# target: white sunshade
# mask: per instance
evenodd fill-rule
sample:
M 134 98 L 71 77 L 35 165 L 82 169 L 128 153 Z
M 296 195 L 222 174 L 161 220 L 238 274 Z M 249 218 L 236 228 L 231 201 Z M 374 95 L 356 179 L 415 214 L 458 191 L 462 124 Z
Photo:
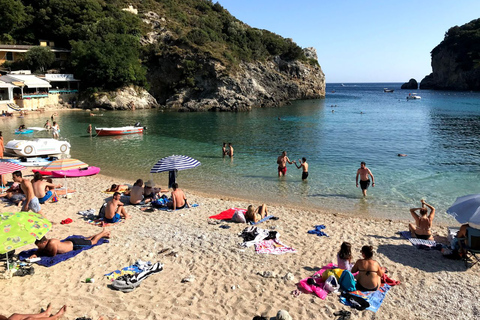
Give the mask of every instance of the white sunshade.
M 43 80 L 33 75 L 10 75 L 2 76 L 1 80 L 3 80 L 7 82 L 23 82 L 25 86 L 29 87 L 30 88 L 50 88 L 51 86 L 48 81 Z

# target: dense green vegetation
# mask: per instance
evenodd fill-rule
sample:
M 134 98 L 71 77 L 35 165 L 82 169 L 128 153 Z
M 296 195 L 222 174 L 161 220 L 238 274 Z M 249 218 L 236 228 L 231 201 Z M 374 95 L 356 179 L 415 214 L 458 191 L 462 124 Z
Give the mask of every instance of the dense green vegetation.
M 467 71 L 478 68 L 480 67 L 480 19 L 476 19 L 464 25 L 452 27 L 446 32 L 444 40 L 439 45 L 433 49 L 431 53 L 433 57 L 444 48 L 447 48 L 455 54 L 458 65 L 461 71 Z
M 102 90 L 117 88 L 127 84 L 146 86 L 146 68 L 161 64 L 164 58 L 167 62 L 173 55 L 184 72 L 183 78 L 171 86 L 195 86 L 195 77 L 202 69 L 202 59 L 214 59 L 223 64 L 227 71 L 233 69 L 242 61 L 264 60 L 276 55 L 286 60 L 306 59 L 301 48 L 292 41 L 281 37 L 268 31 L 252 28 L 236 19 L 218 3 L 206 0 L 135 0 L 131 1 L 111 0 L 0 0 L 0 15 L 2 19 L 0 26 L 0 42 L 10 44 L 28 44 L 37 45 L 39 39 L 54 41 L 56 46 L 71 49 L 71 63 L 63 67 L 65 71 L 72 72 L 82 80 L 82 85 Z M 169 32 L 169 37 L 150 45 L 140 46 L 140 38 L 151 31 L 151 26 L 142 21 L 143 15 L 151 10 L 164 19 L 162 23 Z M 132 5 L 139 10 L 138 16 L 120 9 Z

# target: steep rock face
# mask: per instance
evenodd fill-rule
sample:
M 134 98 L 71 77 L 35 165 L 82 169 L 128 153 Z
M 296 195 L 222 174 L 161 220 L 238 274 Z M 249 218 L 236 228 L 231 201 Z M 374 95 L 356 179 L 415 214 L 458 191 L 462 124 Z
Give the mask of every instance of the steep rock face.
M 418 89 L 418 82 L 414 79 L 413 78 L 409 80 L 409 82 L 402 84 L 401 89 L 411 89 L 415 90 Z
M 263 62 L 241 63 L 235 74 L 225 74 L 221 64 L 213 60 L 205 59 L 197 64 L 201 66 L 193 76 L 195 86 L 185 87 L 175 91 L 168 92 L 169 85 L 168 81 L 174 82 L 185 75 L 181 68 L 174 64 L 163 64 L 158 68 L 151 70 L 148 76 L 152 87 L 151 92 L 164 107 L 170 109 L 177 109 L 181 111 L 247 111 L 254 107 L 271 107 L 280 106 L 293 99 L 311 99 L 325 97 L 325 76 L 320 66 L 298 61 L 286 61 L 276 56 L 273 60 Z M 305 49 L 309 57 L 316 60 L 316 53 L 314 48 Z
M 433 55 L 432 53 L 432 61 L 431 63 L 433 72 L 422 80 L 420 84 L 420 89 L 451 90 L 473 90 L 477 91 L 480 90 L 480 69 L 463 70 L 463 69 L 458 62 L 457 54 L 448 48 L 441 48 Z
M 158 107 L 158 104 L 156 100 L 149 92 L 142 88 L 129 86 L 131 87 L 126 87 L 110 92 L 104 92 L 90 96 L 90 98 L 82 102 L 80 106 L 84 108 L 88 108 L 93 106 L 111 110 L 127 110 L 144 109 Z

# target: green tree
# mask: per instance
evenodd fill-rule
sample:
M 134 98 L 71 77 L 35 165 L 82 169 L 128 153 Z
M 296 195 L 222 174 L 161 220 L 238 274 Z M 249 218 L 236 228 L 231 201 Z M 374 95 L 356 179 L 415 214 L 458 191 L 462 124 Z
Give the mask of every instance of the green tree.
M 50 65 L 55 61 L 55 55 L 49 47 L 44 47 L 38 46 L 32 48 L 25 53 L 24 59 L 27 65 L 34 71 L 45 72 Z
M 23 24 L 27 19 L 24 6 L 21 1 L 15 0 L 0 0 L 0 15 L 1 19 L 0 28 L 0 35 L 2 39 L 6 39 L 13 40 L 12 36 Z
M 76 71 L 76 75 L 86 84 L 90 87 L 102 88 L 109 90 L 114 89 L 131 84 L 142 86 L 146 86 L 146 72 L 139 59 L 139 44 L 138 39 L 133 36 L 118 34 L 109 34 L 102 38 L 88 40 L 72 41 L 72 65 Z

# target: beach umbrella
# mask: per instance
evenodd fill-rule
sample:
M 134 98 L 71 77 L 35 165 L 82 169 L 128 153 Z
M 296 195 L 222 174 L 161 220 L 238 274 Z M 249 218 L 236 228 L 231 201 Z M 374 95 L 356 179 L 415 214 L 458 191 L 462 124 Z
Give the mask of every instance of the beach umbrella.
M 180 155 L 173 155 L 171 156 L 165 157 L 159 160 L 153 167 L 150 172 L 151 173 L 169 172 L 169 188 L 175 181 L 177 171 L 181 170 L 192 169 L 202 164 L 199 161 L 188 156 Z
M 70 158 L 68 159 L 61 159 L 53 161 L 47 165 L 42 168 L 41 171 L 56 171 L 65 170 L 80 169 L 87 168 L 88 166 L 89 165 L 77 159 Z
M 468 195 L 457 198 L 454 204 L 448 209 L 447 208 L 447 213 L 453 216 L 458 222 L 462 223 L 469 223 L 480 224 L 480 194 L 471 194 L 473 195 Z
M 2 175 L 12 173 L 16 171 L 20 171 L 24 169 L 25 169 L 25 167 L 21 165 L 16 164 L 11 162 L 0 162 L 0 180 L 1 180 L 0 184 L 2 185 L 2 190 L 4 186 L 3 183 Z
M 35 240 L 40 239 L 49 231 L 51 231 L 52 223 L 37 213 L 29 212 L 18 212 L 16 213 L 0 213 L 0 254 L 7 254 L 7 268 L 9 268 L 8 263 L 8 252 L 15 249 L 35 242 Z

